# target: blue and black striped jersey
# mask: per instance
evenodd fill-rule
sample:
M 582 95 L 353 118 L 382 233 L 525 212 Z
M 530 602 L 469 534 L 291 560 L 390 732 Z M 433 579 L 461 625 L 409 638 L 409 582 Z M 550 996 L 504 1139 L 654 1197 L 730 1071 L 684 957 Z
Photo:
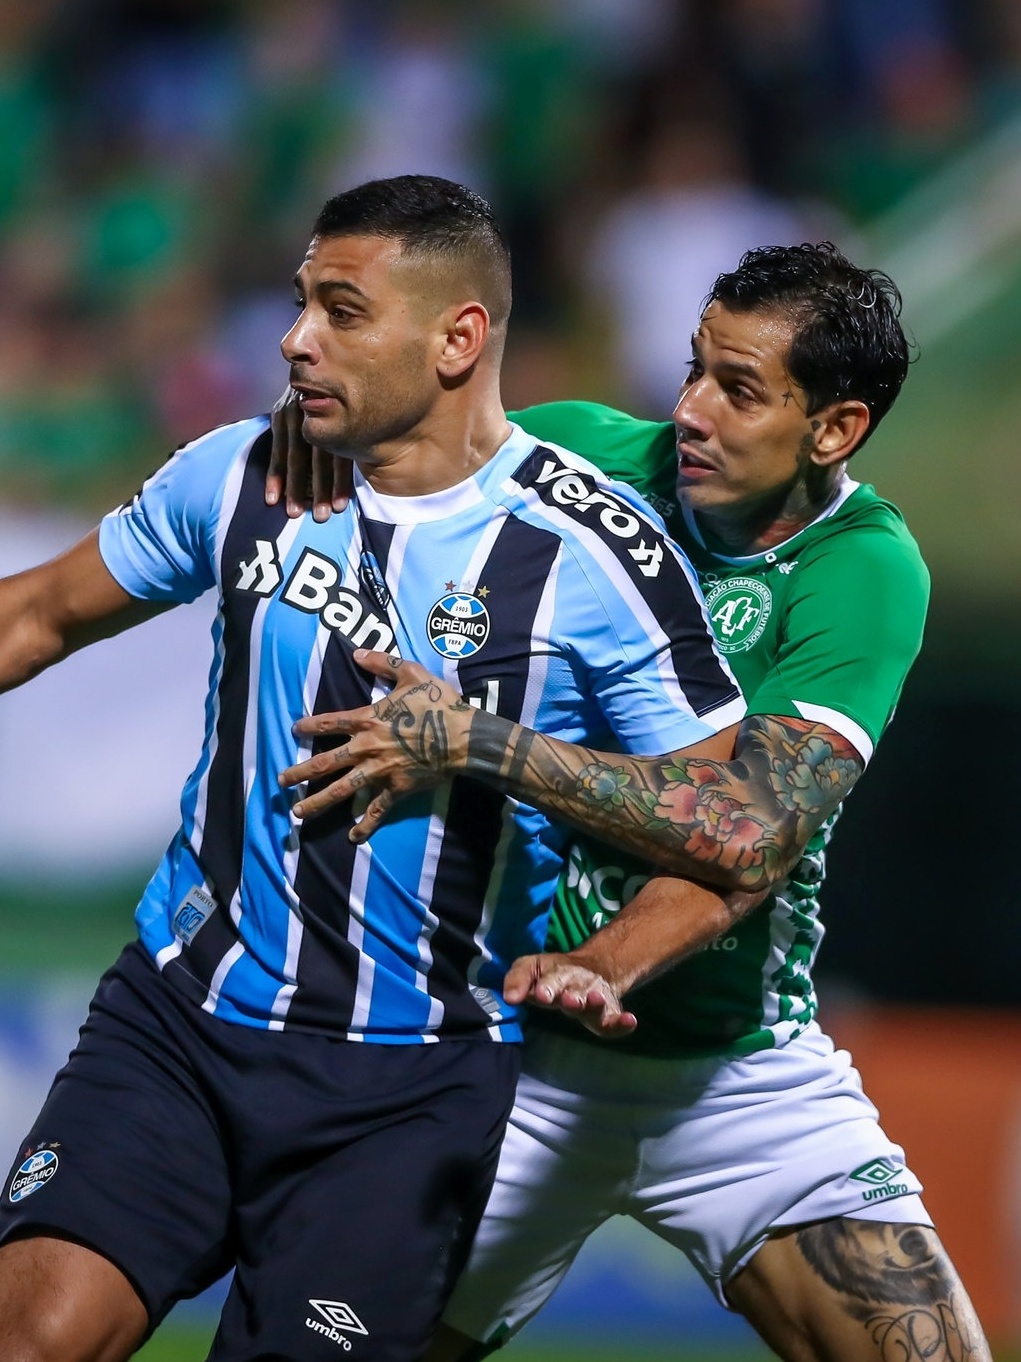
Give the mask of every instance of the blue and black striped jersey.
M 180 603 L 214 587 L 220 592 L 202 752 L 182 795 L 182 824 L 136 911 L 141 939 L 167 978 L 215 1016 L 258 1027 L 306 1029 L 355 1040 L 402 1044 L 455 1036 L 518 1040 L 517 1014 L 499 995 L 504 972 L 515 955 L 540 948 L 566 835 L 534 810 L 465 778 L 403 800 L 370 842 L 357 848 L 346 837 L 357 810 L 347 806 L 302 825 L 291 814 L 295 793 L 279 789 L 278 772 L 310 754 L 292 735 L 293 721 L 310 712 L 358 707 L 383 691 L 351 658 L 356 645 L 388 650 L 422 663 L 491 711 L 571 741 L 652 754 L 691 745 L 741 717 L 745 705 L 732 675 L 715 650 L 692 571 L 641 498 L 558 446 L 537 446 L 519 427 L 476 476 L 450 489 L 420 497 L 382 497 L 359 477 L 349 510 L 322 524 L 263 504 L 270 440 L 265 417 L 218 429 L 179 450 L 130 503 L 101 522 L 100 549 L 112 574 L 133 596 Z

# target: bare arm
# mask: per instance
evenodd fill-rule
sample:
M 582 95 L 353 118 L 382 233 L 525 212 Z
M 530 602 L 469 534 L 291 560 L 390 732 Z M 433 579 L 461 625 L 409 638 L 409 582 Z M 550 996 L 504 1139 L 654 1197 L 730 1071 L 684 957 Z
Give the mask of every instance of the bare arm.
M 98 549 L 98 531 L 92 532 L 72 548 L 46 563 L 0 581 L 0 691 L 12 689 L 70 653 L 90 643 L 115 634 L 158 613 L 166 607 L 141 602 L 124 591 L 108 571 Z
M 351 839 L 365 840 L 398 796 L 461 773 L 469 775 L 676 874 L 751 893 L 767 888 L 793 868 L 809 838 L 852 788 L 863 767 L 859 755 L 845 739 L 825 725 L 799 719 L 755 715 L 741 723 L 731 758 L 729 741 L 650 758 L 601 753 L 550 738 L 470 706 L 446 684 L 413 663 L 397 663 L 381 654 L 358 654 L 363 667 L 397 682 L 392 694 L 375 705 L 343 714 L 313 716 L 299 722 L 295 731 L 311 737 L 350 737 L 347 744 L 316 756 L 280 775 L 283 786 L 327 780 L 333 782 L 306 795 L 294 808 L 299 817 L 314 816 L 365 787 L 375 795 Z
M 624 1006 L 625 995 L 704 947 L 725 932 L 763 900 L 765 893 L 751 895 L 738 892 L 725 893 L 689 880 L 659 876 L 648 881 L 632 901 L 583 944 L 567 953 L 549 952 L 518 957 L 506 975 L 503 992 L 507 1002 L 559 1009 L 602 1038 L 613 1039 L 631 1033 L 638 1021 Z

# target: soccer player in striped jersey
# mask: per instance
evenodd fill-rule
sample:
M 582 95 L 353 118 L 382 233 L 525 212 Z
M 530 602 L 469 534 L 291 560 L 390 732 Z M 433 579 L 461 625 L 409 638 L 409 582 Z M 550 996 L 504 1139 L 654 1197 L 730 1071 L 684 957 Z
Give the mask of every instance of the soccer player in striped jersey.
M 325 204 L 295 282 L 298 318 L 281 345 L 312 439 L 357 461 L 356 495 L 344 517 L 292 519 L 262 497 L 272 440 L 266 416 L 222 427 L 181 448 L 135 497 L 60 558 L 0 583 L 0 688 L 15 686 L 71 651 L 212 589 L 219 593 L 203 747 L 181 798 L 181 825 L 137 907 L 138 936 L 101 981 L 78 1045 L 53 1087 L 0 1192 L 0 1357 L 112 1362 L 130 1355 L 173 1305 L 235 1269 L 210 1358 L 293 1359 L 336 1354 L 410 1361 L 421 1356 L 464 1257 L 490 1186 L 518 1072 L 520 1023 L 501 986 L 510 961 L 541 946 L 566 834 L 531 807 L 470 781 L 421 793 L 371 845 L 350 840 L 351 807 L 302 825 L 277 774 L 315 750 L 291 726 L 314 709 L 352 708 L 384 692 L 352 659 L 358 645 L 421 661 L 491 713 L 575 741 L 728 757 L 745 701 L 714 644 L 693 572 L 645 501 L 561 446 L 541 444 L 507 419 L 499 395 L 500 361 L 510 304 L 510 261 L 490 208 L 472 192 L 433 177 L 410 176 L 358 186 Z
M 743 1314 L 778 1355 L 792 1362 L 985 1359 L 990 1351 L 958 1275 L 937 1238 L 901 1149 L 885 1135 L 852 1067 L 819 1028 L 811 971 L 822 934 L 818 896 L 832 821 L 888 722 L 922 637 L 928 574 L 897 509 L 848 476 L 847 462 L 895 400 L 908 366 L 896 288 L 883 274 L 857 269 L 827 245 L 755 251 L 717 281 L 693 342 L 693 360 L 671 424 L 640 421 L 591 403 L 560 403 L 519 413 L 519 422 L 542 439 L 564 440 L 654 500 L 697 569 L 720 642 L 749 699 L 737 753 L 784 804 L 799 852 L 767 897 L 716 903 L 598 841 L 577 840 L 558 888 L 546 953 L 519 960 L 508 975 L 506 995 L 541 1006 L 529 1021 L 521 1079 L 492 1198 L 429 1362 L 479 1359 L 507 1341 L 549 1298 L 587 1236 L 611 1214 L 629 1214 L 686 1253 L 722 1304 Z M 365 836 L 397 791 L 463 769 L 689 874 L 708 876 L 736 861 L 747 889 L 759 889 L 780 845 L 725 764 L 681 767 L 570 749 L 466 708 L 432 679 L 376 658 L 372 670 L 404 682 L 375 713 L 307 720 L 308 732 L 355 735 L 348 750 L 287 773 L 288 781 L 351 766 L 353 776 L 304 800 L 307 814 L 368 785 L 382 791 L 356 836 Z M 576 1021 L 617 1044 L 594 1042 Z

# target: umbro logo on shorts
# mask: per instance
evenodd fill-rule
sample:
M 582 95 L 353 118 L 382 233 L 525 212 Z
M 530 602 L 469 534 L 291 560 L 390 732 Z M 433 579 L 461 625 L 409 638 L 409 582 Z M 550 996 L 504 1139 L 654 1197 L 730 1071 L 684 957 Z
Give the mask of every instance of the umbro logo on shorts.
M 902 1195 L 909 1191 L 908 1185 L 902 1182 L 898 1183 L 891 1180 L 904 1172 L 903 1167 L 888 1157 L 881 1157 L 869 1161 L 850 1173 L 849 1177 L 858 1181 L 869 1184 L 869 1188 L 861 1194 L 865 1201 Z
M 322 1321 L 307 1316 L 305 1323 L 307 1328 L 334 1341 L 346 1351 L 351 1351 L 353 1345 L 345 1333 L 354 1333 L 368 1336 L 368 1331 L 350 1306 L 343 1302 L 321 1299 L 309 1299 L 309 1305 L 322 1316 Z

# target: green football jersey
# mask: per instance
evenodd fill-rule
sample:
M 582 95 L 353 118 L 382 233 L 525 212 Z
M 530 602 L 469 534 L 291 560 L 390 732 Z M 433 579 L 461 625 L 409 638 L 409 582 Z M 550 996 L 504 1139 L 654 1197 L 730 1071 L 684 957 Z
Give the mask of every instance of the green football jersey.
M 575 450 L 616 479 L 630 483 L 657 509 L 698 573 L 718 645 L 745 692 L 749 712 L 813 719 L 843 734 L 867 762 L 893 711 L 922 639 L 929 587 L 927 569 L 899 511 L 867 486 L 846 479 L 838 497 L 819 518 L 773 550 L 744 557 L 725 557 L 707 550 L 693 515 L 677 501 L 675 433 L 672 424 L 643 421 L 596 404 L 565 402 L 535 407 L 512 416 L 534 437 Z M 810 974 L 823 932 L 817 903 L 834 816 L 815 834 L 796 868 L 758 908 L 706 948 L 630 995 L 627 1002 L 640 1021 L 634 1036 L 616 1044 L 647 1055 L 741 1054 L 787 1042 L 815 1017 L 818 1003 Z M 546 947 L 566 951 L 590 936 L 632 898 L 651 873 L 648 865 L 594 840 L 580 839 L 573 844 L 555 898 Z M 534 1020 L 587 1038 L 590 1034 L 555 1013 L 534 1013 Z

